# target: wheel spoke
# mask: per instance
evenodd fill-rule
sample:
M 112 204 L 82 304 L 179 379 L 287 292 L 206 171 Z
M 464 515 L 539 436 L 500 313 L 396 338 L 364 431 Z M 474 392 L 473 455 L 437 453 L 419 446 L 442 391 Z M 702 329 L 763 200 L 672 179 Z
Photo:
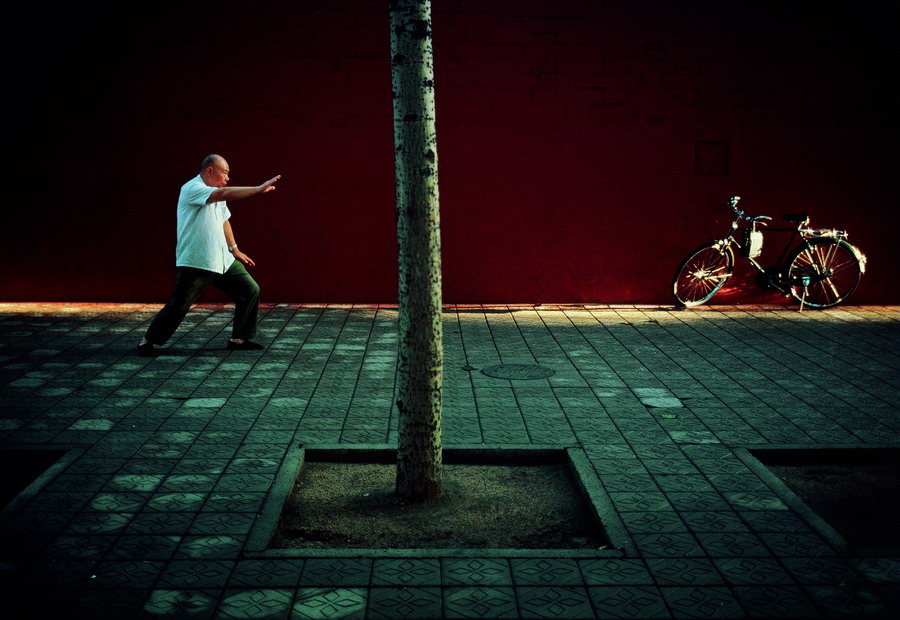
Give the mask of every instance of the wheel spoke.
M 704 246 L 693 253 L 683 262 L 676 274 L 673 285 L 674 295 L 678 303 L 687 306 L 694 306 L 703 303 L 713 296 L 731 275 L 731 267 L 732 261 L 730 253 L 725 252 L 714 246 Z
M 818 240 L 812 242 L 811 247 L 799 249 L 791 261 L 788 274 L 792 295 L 808 306 L 821 308 L 831 307 L 843 301 L 855 290 L 861 275 L 860 265 L 856 255 L 846 243 L 832 240 Z

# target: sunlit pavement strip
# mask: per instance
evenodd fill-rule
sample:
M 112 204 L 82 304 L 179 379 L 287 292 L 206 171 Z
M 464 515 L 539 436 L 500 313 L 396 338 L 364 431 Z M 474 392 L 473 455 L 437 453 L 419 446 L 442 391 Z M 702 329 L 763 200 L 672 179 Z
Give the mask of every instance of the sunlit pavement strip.
M 582 449 L 635 546 L 625 557 L 511 557 L 475 550 L 463 557 L 392 557 L 374 552 L 354 557 L 259 558 L 244 551 L 283 464 L 298 444 L 383 444 L 395 441 L 396 419 L 392 410 L 396 351 L 396 308 L 280 305 L 264 307 L 259 337 L 265 352 L 227 353 L 232 308 L 209 304 L 195 309 L 159 359 L 137 358 L 134 347 L 159 306 L 139 304 L 0 304 L 0 439 L 3 448 L 66 449 L 68 454 L 42 478 L 39 492 L 19 497 L 3 514 L 0 577 L 9 610 L 19 601 L 37 617 L 45 606 L 73 617 L 397 618 L 414 617 L 726 617 L 891 614 L 900 604 L 900 551 L 859 556 L 815 526 L 739 455 L 741 448 L 767 446 L 900 446 L 900 307 L 870 307 L 798 312 L 794 307 L 712 307 L 684 312 L 662 307 L 452 307 L 445 314 L 444 445 L 544 445 Z M 541 366 L 554 372 L 545 378 L 508 381 L 478 371 L 501 364 Z

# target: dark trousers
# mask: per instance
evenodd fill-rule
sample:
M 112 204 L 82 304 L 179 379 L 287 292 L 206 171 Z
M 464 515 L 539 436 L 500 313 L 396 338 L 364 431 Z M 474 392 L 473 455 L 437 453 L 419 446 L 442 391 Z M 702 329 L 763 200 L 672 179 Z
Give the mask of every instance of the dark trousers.
M 224 274 L 188 267 L 176 267 L 176 279 L 172 297 L 153 320 L 145 336 L 150 343 L 161 346 L 171 337 L 190 309 L 198 300 L 209 285 L 213 285 L 234 300 L 236 305 L 232 334 L 233 339 L 249 339 L 255 336 L 258 317 L 260 288 L 241 262 L 236 260 Z

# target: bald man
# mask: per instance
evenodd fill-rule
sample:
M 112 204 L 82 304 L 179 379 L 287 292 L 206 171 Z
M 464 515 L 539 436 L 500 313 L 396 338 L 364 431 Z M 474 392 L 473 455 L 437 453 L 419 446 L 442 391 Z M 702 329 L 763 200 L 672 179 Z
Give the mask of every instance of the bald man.
M 230 169 L 226 160 L 220 155 L 212 154 L 203 158 L 200 173 L 182 186 L 177 207 L 176 280 L 171 299 L 155 317 L 138 347 L 138 354 L 147 357 L 157 356 L 160 352 L 155 347 L 168 341 L 189 311 L 209 285 L 214 285 L 235 301 L 236 307 L 231 339 L 227 342 L 227 349 L 232 351 L 259 350 L 264 347 L 250 339 L 255 336 L 258 317 L 259 287 L 245 267 L 256 265 L 251 258 L 239 250 L 230 222 L 230 212 L 226 203 L 273 191 L 280 175 L 254 187 L 228 187 Z

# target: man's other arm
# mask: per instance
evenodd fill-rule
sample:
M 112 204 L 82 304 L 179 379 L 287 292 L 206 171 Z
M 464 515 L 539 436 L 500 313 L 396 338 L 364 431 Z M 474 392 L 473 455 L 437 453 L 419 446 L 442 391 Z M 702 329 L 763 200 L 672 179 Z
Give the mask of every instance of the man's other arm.
M 275 190 L 275 183 L 282 177 L 279 175 L 258 186 L 246 187 L 224 187 L 218 188 L 212 192 L 207 200 L 207 204 L 222 201 L 232 201 L 244 199 L 257 194 L 264 193 Z

